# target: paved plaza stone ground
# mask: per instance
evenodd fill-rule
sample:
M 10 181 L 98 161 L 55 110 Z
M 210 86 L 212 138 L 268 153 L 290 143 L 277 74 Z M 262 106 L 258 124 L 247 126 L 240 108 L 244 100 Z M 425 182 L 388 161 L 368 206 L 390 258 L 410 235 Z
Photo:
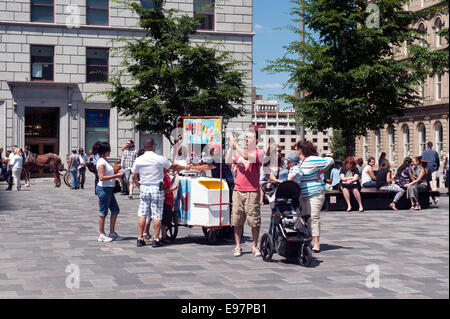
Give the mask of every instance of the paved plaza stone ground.
M 274 262 L 268 263 L 251 255 L 251 241 L 248 227 L 245 228 L 244 256 L 233 257 L 234 241 L 223 241 L 210 246 L 199 227 L 181 227 L 175 244 L 159 248 L 136 247 L 138 195 L 131 201 L 125 196 L 117 196 L 121 211 L 117 224 L 117 232 L 126 239 L 110 243 L 98 242 L 98 200 L 93 191 L 93 174 L 87 173 L 88 182 L 85 190 L 71 190 L 64 185 L 56 189 L 49 178 L 33 179 L 31 188 L 23 187 L 21 191 L 6 192 L 6 183 L 0 182 L 0 298 L 181 298 L 185 299 L 208 298 L 245 299 L 301 298 L 449 298 L 449 204 L 447 196 L 441 197 L 438 207 L 415 212 L 407 210 L 396 212 L 390 210 L 358 212 L 322 212 L 321 217 L 322 225 L 321 252 L 314 255 L 313 266 L 306 269 L 275 254 Z M 70 264 L 79 268 L 80 288 L 67 288 L 66 283 L 71 272 L 65 271 Z M 260 233 L 267 231 L 270 216 L 268 205 L 262 208 L 263 225 Z M 369 288 L 365 281 L 372 282 L 379 269 L 379 287 Z M 105 227 L 109 231 L 109 216 Z

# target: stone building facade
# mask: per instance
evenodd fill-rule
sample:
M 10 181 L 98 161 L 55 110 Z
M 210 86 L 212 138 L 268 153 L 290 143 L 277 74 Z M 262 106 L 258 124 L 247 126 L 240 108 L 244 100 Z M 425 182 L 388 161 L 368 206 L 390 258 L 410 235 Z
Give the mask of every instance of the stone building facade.
M 407 156 L 411 157 L 421 155 L 428 141 L 433 142 L 433 148 L 438 151 L 443 160 L 449 151 L 449 73 L 444 73 L 432 78 L 427 78 L 418 89 L 419 93 L 423 99 L 423 106 L 407 108 L 405 115 L 394 119 L 394 123 L 390 128 L 386 125 L 382 129 L 372 132 L 368 132 L 366 136 L 356 138 L 356 156 L 365 159 L 372 156 L 378 159 L 381 152 L 385 152 L 393 167 L 399 167 Z M 428 42 L 432 50 L 448 50 L 448 44 L 445 39 L 435 34 L 441 28 L 448 27 L 449 21 L 449 15 L 439 13 L 430 19 L 421 21 L 412 27 L 426 32 L 424 39 Z M 426 7 L 440 5 L 440 0 L 412 0 L 406 8 L 408 10 L 421 10 Z M 396 48 L 397 59 L 406 59 L 408 49 L 406 45 L 400 48 Z
M 121 156 L 120 146 L 128 139 L 134 139 L 137 146 L 151 133 L 134 131 L 132 122 L 120 115 L 116 109 L 110 108 L 104 95 L 92 95 L 110 87 L 103 77 L 90 76 L 92 69 L 108 73 L 117 69 L 121 61 L 120 57 L 108 55 L 108 49 L 114 46 L 112 41 L 120 37 L 137 38 L 144 36 L 144 31 L 137 26 L 137 16 L 117 3 L 109 0 L 0 0 L 0 145 L 9 150 L 13 144 L 20 146 L 31 145 L 36 153 L 54 152 L 64 157 L 74 148 L 82 147 L 88 151 L 94 139 L 106 140 L 112 145 L 111 157 L 116 158 Z M 245 128 L 250 124 L 252 75 L 253 32 L 252 28 L 253 0 L 166 0 L 163 5 L 167 8 L 174 8 L 191 15 L 201 6 L 212 2 L 212 9 L 204 11 L 205 20 L 194 41 L 202 41 L 202 36 L 207 35 L 210 40 L 221 45 L 225 50 L 233 52 L 235 59 L 244 62 L 240 69 L 246 73 L 245 82 L 248 87 L 245 106 L 249 111 L 247 116 L 230 121 L 228 127 Z M 169 157 L 170 151 L 168 141 L 159 136 L 163 154 Z M 141 1 L 142 5 L 154 5 L 153 0 Z

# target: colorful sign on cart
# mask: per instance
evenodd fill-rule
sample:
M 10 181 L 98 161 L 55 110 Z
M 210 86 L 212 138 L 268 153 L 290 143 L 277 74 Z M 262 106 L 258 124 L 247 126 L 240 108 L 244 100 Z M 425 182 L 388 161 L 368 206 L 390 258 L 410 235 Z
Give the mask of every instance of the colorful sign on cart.
M 183 139 L 185 143 L 196 144 L 200 144 L 221 145 L 221 119 L 183 119 Z

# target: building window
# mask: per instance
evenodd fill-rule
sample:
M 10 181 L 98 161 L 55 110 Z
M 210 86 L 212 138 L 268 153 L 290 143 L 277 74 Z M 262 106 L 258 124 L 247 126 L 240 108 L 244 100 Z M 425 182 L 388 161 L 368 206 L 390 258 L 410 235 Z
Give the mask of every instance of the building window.
M 85 150 L 87 154 L 92 150 L 92 146 L 98 141 L 103 142 L 109 142 L 109 119 L 110 115 L 109 110 L 85 110 Z
M 324 138 L 323 141 L 323 143 L 328 143 L 328 138 Z
M 325 151 L 328 150 L 328 146 L 323 146 L 323 150 Z
M 443 147 L 444 143 L 443 132 L 443 127 L 441 123 L 439 122 L 438 121 L 435 125 L 435 134 L 436 146 L 436 150 L 438 153 L 441 159 L 443 159 Z
M 438 33 L 442 28 L 442 22 L 440 18 L 437 18 L 434 25 L 435 25 L 436 39 L 436 47 L 440 47 L 442 44 L 442 37 L 438 35 Z
M 141 0 L 141 5 L 146 9 L 157 9 L 161 8 L 162 1 L 160 0 Z
M 366 133 L 363 137 L 363 160 L 366 161 L 367 161 L 368 155 L 368 140 L 367 135 Z
M 317 135 L 318 134 L 317 131 L 313 131 L 312 133 L 313 135 Z
M 296 135 L 296 131 L 292 130 L 291 133 L 291 135 Z
M 285 142 L 285 138 L 280 138 L 280 143 L 284 143 Z
M 425 37 L 426 33 L 425 25 L 422 23 L 420 23 L 418 27 L 418 30 L 420 34 L 419 36 L 420 38 L 419 42 L 420 41 L 419 45 L 424 46 Z
M 380 157 L 381 141 L 381 135 L 380 130 L 376 130 L 375 133 L 375 157 L 378 158 Z
M 426 148 L 426 129 L 424 124 L 422 123 L 420 123 L 418 127 L 419 139 L 419 152 L 422 153 Z
M 286 135 L 285 130 L 280 130 L 279 134 L 282 135 Z
M 54 73 L 54 48 L 47 46 L 37 46 L 31 45 L 31 80 L 53 81 Z
M 423 80 L 422 80 L 419 85 L 419 95 L 422 100 L 425 98 L 425 83 L 427 83 Z
M 87 20 L 88 25 L 109 25 L 109 0 L 87 0 L 86 12 Z
M 291 138 L 291 143 L 296 143 L 296 138 Z
M 436 99 L 439 100 L 442 98 L 442 74 L 438 74 L 437 76 L 436 74 Z
M 392 126 L 388 128 L 389 149 L 389 160 L 392 162 L 396 161 L 395 160 L 395 128 Z
M 323 135 L 327 135 L 328 133 L 328 131 L 323 131 Z
M 199 23 L 201 24 L 197 27 L 197 29 L 202 30 L 214 30 L 214 21 L 215 1 L 213 0 L 194 0 L 194 14 L 198 14 L 200 17 Z
M 409 157 L 410 155 L 410 134 L 409 127 L 406 125 L 404 125 L 402 129 L 403 134 L 404 148 L 404 157 Z
M 318 139 L 317 138 L 313 138 L 313 143 L 317 143 Z
M 31 21 L 34 22 L 48 22 L 53 23 L 54 21 L 54 0 L 31 0 Z
M 100 48 L 86 48 L 86 66 L 87 82 L 107 82 L 108 76 L 108 49 Z

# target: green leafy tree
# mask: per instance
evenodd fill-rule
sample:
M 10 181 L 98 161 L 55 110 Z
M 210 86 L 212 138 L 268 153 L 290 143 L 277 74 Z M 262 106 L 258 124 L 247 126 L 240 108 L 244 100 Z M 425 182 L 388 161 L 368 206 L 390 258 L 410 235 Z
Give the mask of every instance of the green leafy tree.
M 219 50 L 218 45 L 198 35 L 196 30 L 202 16 L 190 16 L 182 14 L 177 10 L 160 7 L 156 9 L 145 9 L 138 3 L 124 3 L 139 16 L 139 25 L 147 32 L 145 37 L 133 39 L 119 39 L 120 46 L 113 53 L 122 57 L 121 70 L 109 78 L 113 89 L 102 92 L 108 97 L 111 107 L 116 108 L 135 123 L 135 129 L 160 133 L 169 138 L 176 125 L 176 119 L 180 116 L 194 116 L 219 115 L 227 119 L 233 118 L 244 114 L 245 110 L 243 106 L 246 89 L 243 79 L 244 73 L 236 70 L 238 65 L 229 52 Z
M 315 35 L 316 39 L 309 35 L 303 44 L 296 40 L 285 47 L 286 52 L 282 57 L 270 62 L 265 70 L 271 72 L 287 72 L 291 75 L 286 85 L 294 89 L 300 88 L 309 94 L 303 99 L 293 96 L 283 95 L 283 100 L 296 106 L 296 114 L 306 127 L 323 130 L 329 127 L 341 131 L 345 140 L 346 156 L 354 154 L 354 145 L 355 137 L 393 122 L 393 118 L 403 115 L 407 106 L 421 106 L 422 101 L 417 90 L 424 78 L 448 70 L 448 50 L 432 51 L 418 30 L 412 27 L 421 19 L 429 19 L 439 11 L 445 11 L 449 8 L 444 5 L 431 7 L 417 12 L 405 11 L 403 6 L 410 0 L 376 0 L 372 1 L 360 0 L 295 0 L 291 13 L 294 17 L 294 22 L 298 22 L 302 5 L 304 9 L 304 17 L 307 28 Z M 396 56 L 396 48 L 401 48 L 406 43 L 409 47 L 409 57 L 400 61 Z M 448 29 L 441 31 L 443 36 L 448 38 Z M 378 9 L 378 19 L 370 4 Z M 298 58 L 301 53 L 304 57 L 304 63 Z M 291 27 L 295 32 L 300 33 L 299 28 Z
M 338 159 L 342 161 L 342 162 L 345 160 L 346 156 L 346 141 L 344 137 L 343 136 L 342 131 L 338 130 L 334 130 L 333 133 L 332 137 L 330 139 L 330 144 L 329 144 L 332 155 L 335 160 Z

